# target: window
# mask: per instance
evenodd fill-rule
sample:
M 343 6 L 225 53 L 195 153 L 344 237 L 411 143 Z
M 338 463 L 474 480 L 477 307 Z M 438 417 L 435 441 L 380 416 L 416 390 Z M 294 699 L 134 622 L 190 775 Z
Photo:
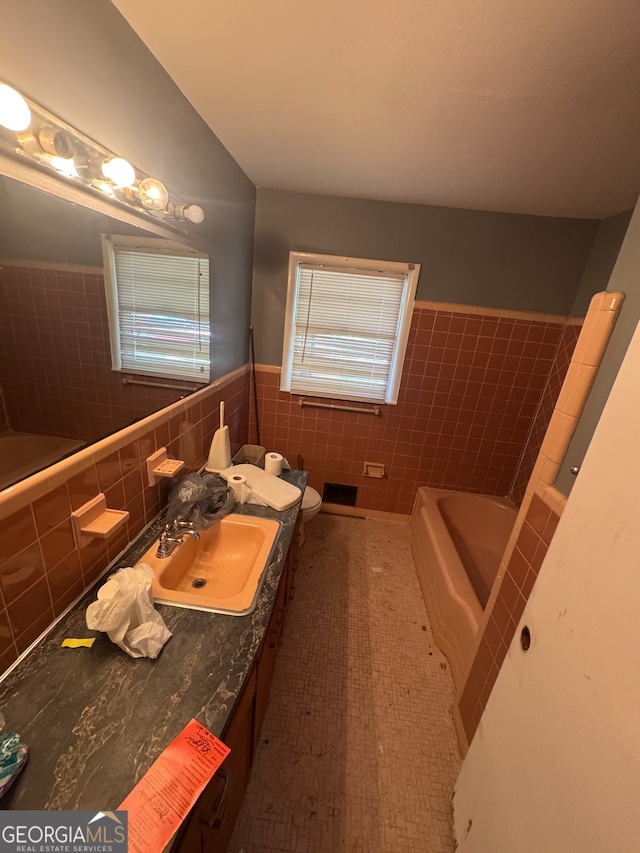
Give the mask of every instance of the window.
M 396 403 L 420 265 L 290 252 L 289 275 L 283 355 L 281 390 L 336 399 Z
M 207 383 L 210 379 L 209 281 L 209 257 L 170 241 L 162 239 L 102 235 L 106 290 L 113 370 Z

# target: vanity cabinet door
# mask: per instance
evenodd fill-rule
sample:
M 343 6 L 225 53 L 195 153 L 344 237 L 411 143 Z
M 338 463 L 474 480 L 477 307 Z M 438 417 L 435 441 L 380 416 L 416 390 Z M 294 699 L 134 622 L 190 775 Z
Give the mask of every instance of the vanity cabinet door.
M 286 603 L 287 585 L 286 581 L 287 575 L 285 569 L 285 574 L 280 583 L 276 599 L 258 661 L 257 668 L 257 684 L 254 727 L 254 749 L 256 748 L 266 711 L 273 674 L 275 666 L 282 633 Z
M 293 598 L 295 593 L 295 581 L 298 564 L 298 559 L 297 554 L 300 535 L 301 511 L 296 521 L 287 558 L 286 587 L 286 603 L 290 602 Z
M 256 671 L 254 668 L 222 740 L 231 749 L 230 753 L 195 805 L 178 845 L 176 853 L 224 853 L 227 849 L 243 800 L 250 774 L 253 754 L 253 725 L 256 690 Z
M 299 513 L 293 532 L 274 607 L 258 662 L 256 704 L 254 728 L 254 751 L 257 746 L 266 710 L 279 647 L 284 627 L 286 610 L 289 602 L 293 596 L 295 575 L 297 567 L 297 550 L 301 517 Z

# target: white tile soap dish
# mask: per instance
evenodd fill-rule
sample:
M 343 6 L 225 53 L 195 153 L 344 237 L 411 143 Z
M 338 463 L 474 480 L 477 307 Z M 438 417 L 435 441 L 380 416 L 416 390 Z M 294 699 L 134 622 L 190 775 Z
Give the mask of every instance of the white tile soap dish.
M 162 447 L 146 459 L 147 478 L 149 487 L 154 486 L 161 478 L 173 478 L 177 473 L 183 469 L 185 463 L 181 460 L 169 459 L 166 447 Z
M 71 522 L 76 544 L 79 549 L 89 544 L 94 538 L 107 539 L 117 531 L 129 518 L 129 512 L 107 508 L 105 495 L 100 493 L 71 514 Z

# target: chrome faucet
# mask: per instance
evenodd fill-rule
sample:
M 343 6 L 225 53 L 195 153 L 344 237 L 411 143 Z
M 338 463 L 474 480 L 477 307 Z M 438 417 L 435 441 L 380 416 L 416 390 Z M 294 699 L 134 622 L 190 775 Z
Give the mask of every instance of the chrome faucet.
M 193 522 L 178 521 L 174 521 L 166 524 L 164 529 L 159 539 L 156 557 L 162 559 L 170 556 L 178 545 L 183 542 L 184 535 L 188 535 L 197 540 L 201 536 L 193 527 Z

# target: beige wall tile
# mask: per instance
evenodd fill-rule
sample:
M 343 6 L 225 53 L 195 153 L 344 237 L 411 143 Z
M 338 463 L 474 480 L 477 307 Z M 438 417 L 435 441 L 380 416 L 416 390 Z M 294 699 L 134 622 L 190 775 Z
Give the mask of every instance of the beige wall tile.
M 569 442 L 577 424 L 578 419 L 564 413 L 556 408 L 552 417 L 551 421 L 541 448 L 541 454 L 556 463 L 558 468 L 564 459 Z
M 598 366 L 601 361 L 615 321 L 616 313 L 612 311 L 594 310 L 590 308 L 585 319 L 585 322 L 574 353 L 574 360 L 581 365 Z
M 554 484 L 559 468 L 559 463 L 550 459 L 541 453 L 542 462 L 540 472 L 540 480 L 546 484 Z
M 592 365 L 586 365 L 573 362 L 570 366 L 555 408 L 569 416 L 578 417 L 582 410 L 594 379 L 597 372 L 597 367 Z
M 561 515 L 568 498 L 552 485 L 547 486 L 541 486 L 540 492 L 540 496 L 544 502 L 552 511 L 558 515 Z

